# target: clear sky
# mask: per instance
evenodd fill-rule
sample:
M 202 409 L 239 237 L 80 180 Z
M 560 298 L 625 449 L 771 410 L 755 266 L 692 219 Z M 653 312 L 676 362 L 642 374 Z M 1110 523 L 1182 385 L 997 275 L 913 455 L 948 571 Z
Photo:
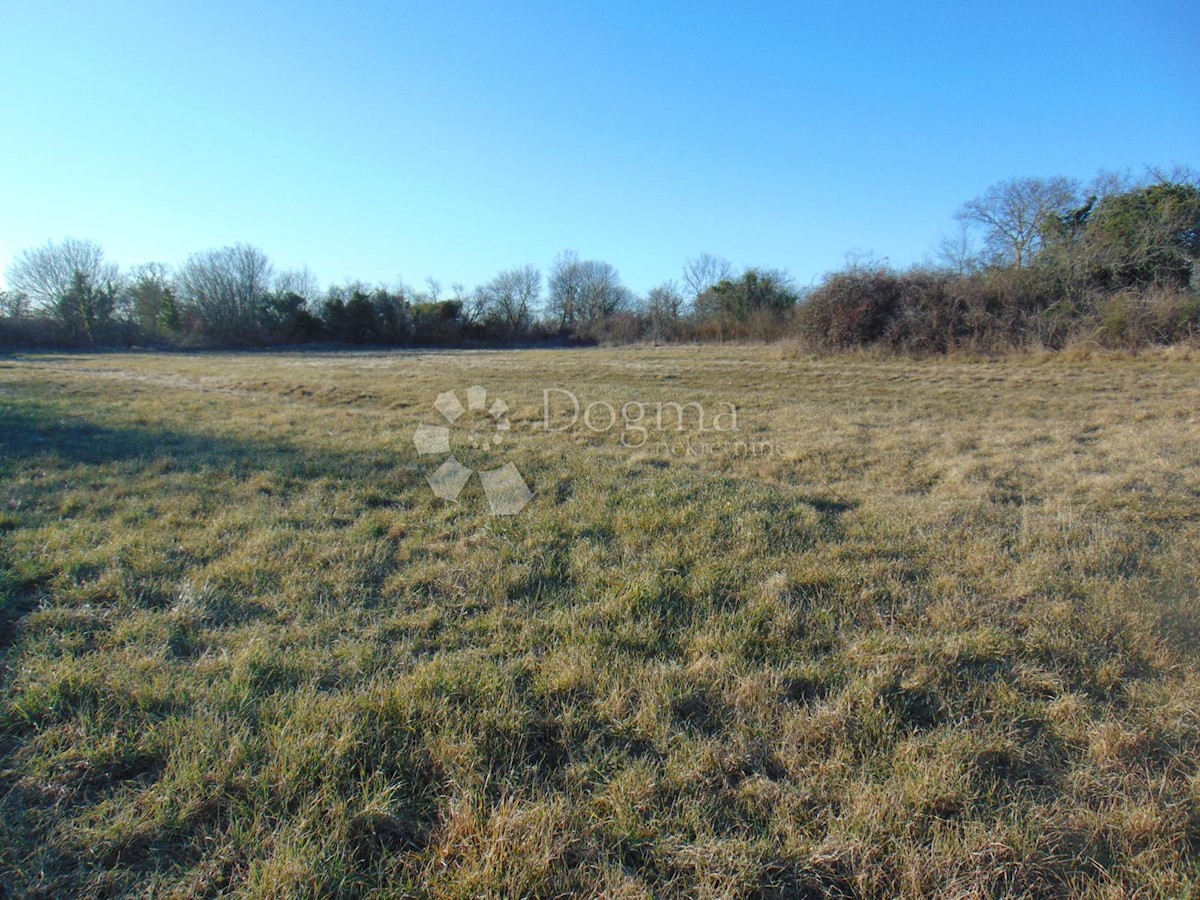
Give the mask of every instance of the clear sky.
M 613 263 L 636 291 L 677 275 L 684 259 L 706 250 L 745 264 L 786 267 L 802 285 L 843 262 L 848 252 L 869 251 L 903 266 L 934 248 L 958 205 L 1004 177 L 1061 174 L 1088 179 L 1101 168 L 1140 170 L 1145 164 L 1200 163 L 1200 18 L 1193 2 L 857 3 L 705 2 L 438 2 L 434 3 L 0 2 L 0 272 L 19 250 L 68 236 L 97 240 L 116 263 L 182 262 L 190 252 L 243 241 L 262 247 L 281 269 L 307 264 L 324 283 L 344 280 L 479 283 L 501 269 L 532 262 L 545 270 L 563 248 Z

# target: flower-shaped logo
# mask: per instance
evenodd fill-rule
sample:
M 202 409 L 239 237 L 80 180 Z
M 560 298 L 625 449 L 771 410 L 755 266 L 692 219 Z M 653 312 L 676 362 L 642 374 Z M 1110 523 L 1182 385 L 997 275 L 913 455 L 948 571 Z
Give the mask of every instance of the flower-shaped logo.
M 486 452 L 499 446 L 512 427 L 507 417 L 508 405 L 498 398 L 488 407 L 486 390 L 478 385 L 466 390 L 467 402 L 465 407 L 453 391 L 441 393 L 433 405 L 448 425 L 419 425 L 414 434 L 414 444 L 419 456 L 445 454 L 446 458 L 436 470 L 426 477 L 436 496 L 455 503 L 475 471 L 461 463 L 451 452 L 451 427 L 459 423 L 459 429 L 466 432 L 466 446 L 476 451 Z M 496 468 L 478 472 L 492 515 L 513 515 L 521 511 L 533 495 L 515 465 L 511 462 Z M 465 428 L 467 412 L 477 413 L 471 418 L 489 423 L 487 430 L 478 426 Z

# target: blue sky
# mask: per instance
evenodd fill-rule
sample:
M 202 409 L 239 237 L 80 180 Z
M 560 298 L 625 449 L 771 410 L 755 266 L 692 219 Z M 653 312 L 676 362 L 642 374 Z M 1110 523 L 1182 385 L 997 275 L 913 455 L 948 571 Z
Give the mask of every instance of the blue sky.
M 847 252 L 870 252 L 901 265 L 920 260 L 949 229 L 954 208 L 999 179 L 1027 175 L 1093 176 L 1098 169 L 1200 162 L 1200 19 L 1190 3 L 636 3 L 632 2 L 238 4 L 211 2 L 0 3 L 0 271 L 19 250 L 68 236 L 94 239 L 122 266 L 147 261 L 182 262 L 190 252 L 244 241 L 263 248 L 281 269 L 307 264 L 325 284 L 350 278 L 421 285 L 426 276 L 472 285 L 524 262 L 545 268 L 563 248 L 613 263 L 636 291 L 677 275 L 685 258 L 706 250 L 746 264 L 786 267 L 802 285 L 844 262 Z

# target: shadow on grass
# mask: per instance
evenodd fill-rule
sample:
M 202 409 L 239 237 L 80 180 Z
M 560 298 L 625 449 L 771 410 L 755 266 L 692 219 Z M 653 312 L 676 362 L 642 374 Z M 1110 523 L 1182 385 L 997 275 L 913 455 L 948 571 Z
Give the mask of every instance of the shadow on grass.
M 264 473 L 278 478 L 284 491 L 293 483 L 325 478 L 338 480 L 372 496 L 363 501 L 371 506 L 381 506 L 382 486 L 393 484 L 398 495 L 404 487 L 395 483 L 395 469 L 405 453 L 399 446 L 395 454 L 376 451 L 361 454 L 307 450 L 285 443 L 207 436 L 161 427 L 116 426 L 97 423 L 65 412 L 51 404 L 24 401 L 0 406 L 0 676 L 3 668 L 2 657 L 14 640 L 20 619 L 35 608 L 42 598 L 53 573 L 32 559 L 15 556 L 5 536 L 18 529 L 37 527 L 60 515 L 55 497 L 65 491 L 98 482 L 92 467 L 110 467 L 99 476 L 101 484 L 125 481 L 132 488 L 145 473 L 211 476 L 214 485 L 228 478 L 238 483 Z M 193 492 L 198 488 L 192 478 L 179 487 L 180 492 Z M 158 494 L 173 489 L 159 479 L 153 489 Z M 81 481 L 72 479 L 77 466 Z M 413 485 L 421 480 L 413 473 Z
M 52 407 L 26 402 L 0 407 L 0 480 L 11 475 L 10 466 L 25 460 L 42 459 L 68 464 L 98 465 L 129 462 L 145 463 L 170 458 L 179 469 L 197 471 L 216 468 L 238 476 L 260 471 L 305 478 L 332 476 L 349 479 L 363 476 L 375 471 L 390 470 L 405 453 L 399 446 L 394 457 L 376 452 L 358 454 L 305 450 L 288 443 L 208 436 L 160 427 L 114 426 L 99 424 L 63 412 Z

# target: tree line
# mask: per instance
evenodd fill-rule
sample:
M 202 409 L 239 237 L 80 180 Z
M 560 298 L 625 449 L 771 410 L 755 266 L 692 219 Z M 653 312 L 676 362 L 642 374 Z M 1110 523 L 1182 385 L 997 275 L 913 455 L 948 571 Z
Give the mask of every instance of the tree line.
M 900 271 L 878 261 L 855 261 L 803 289 L 783 270 L 751 266 L 738 271 L 726 260 L 706 252 L 686 261 L 678 279 L 666 281 L 639 296 L 625 286 L 615 266 L 568 251 L 558 254 L 545 274 L 533 264 L 506 270 L 473 289 L 427 280 L 422 289 L 351 282 L 322 288 L 309 270 L 277 270 L 263 251 L 243 243 L 193 254 L 177 267 L 152 262 L 121 271 L 93 241 L 69 239 L 19 253 L 6 273 L 8 289 L 0 293 L 0 345 L 236 347 L 326 343 L 387 346 L 463 346 L 537 341 L 620 342 L 798 338 L 819 351 L 874 346 L 911 353 L 1063 346 L 1074 340 L 1121 346 L 1176 342 L 1200 336 L 1200 181 L 1191 170 L 1150 171 L 1140 179 L 1105 173 L 1086 185 L 1067 178 L 1018 178 L 1000 182 L 961 206 L 955 217 L 957 228 L 926 262 Z

